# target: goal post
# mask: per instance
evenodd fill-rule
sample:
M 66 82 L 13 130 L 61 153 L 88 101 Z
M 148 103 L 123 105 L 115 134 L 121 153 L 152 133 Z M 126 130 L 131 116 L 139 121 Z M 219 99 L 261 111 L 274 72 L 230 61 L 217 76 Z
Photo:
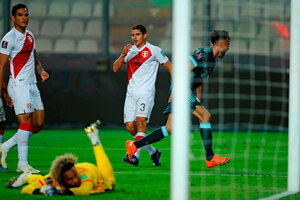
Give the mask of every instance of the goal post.
M 288 191 L 292 192 L 296 192 L 300 191 L 300 136 L 300 125 L 299 121 L 300 117 L 300 81 L 299 77 L 300 73 L 300 21 L 299 22 L 300 14 L 299 12 L 300 8 L 300 0 L 291 0 L 291 22 L 290 57 L 290 70 L 289 101 L 289 134 L 288 157 Z
M 175 0 L 173 3 L 173 48 L 172 50 L 174 70 L 173 79 L 173 98 L 172 111 L 174 115 L 172 121 L 172 138 L 171 167 L 171 200 L 189 200 L 189 128 L 190 124 L 189 99 L 188 97 L 190 93 L 190 75 L 188 55 L 189 55 L 190 33 L 190 0 L 183 1 L 181 0 Z

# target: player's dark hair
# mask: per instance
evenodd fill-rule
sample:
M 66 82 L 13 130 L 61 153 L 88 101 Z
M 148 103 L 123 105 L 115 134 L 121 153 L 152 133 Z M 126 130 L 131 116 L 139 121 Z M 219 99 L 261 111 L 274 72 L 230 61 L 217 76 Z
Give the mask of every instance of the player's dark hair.
M 229 33 L 227 31 L 221 30 L 213 30 L 211 33 L 211 43 L 213 44 L 220 40 L 225 39 L 230 39 Z
M 12 7 L 12 14 L 11 12 L 12 16 L 16 16 L 15 15 L 18 9 L 23 8 L 27 9 L 28 10 L 27 6 L 23 4 L 20 3 L 15 5 Z
M 134 25 L 131 30 L 136 30 L 137 29 L 141 31 L 143 35 L 144 34 L 147 33 L 146 27 L 142 25 L 138 24 L 139 25 Z

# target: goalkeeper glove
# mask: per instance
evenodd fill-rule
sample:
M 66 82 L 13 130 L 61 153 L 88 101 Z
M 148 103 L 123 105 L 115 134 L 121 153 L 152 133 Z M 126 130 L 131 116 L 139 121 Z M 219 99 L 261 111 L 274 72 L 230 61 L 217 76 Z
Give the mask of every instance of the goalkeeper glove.
M 46 185 L 47 186 L 43 186 L 40 190 L 39 193 L 47 196 L 63 195 L 73 195 L 73 193 L 69 190 L 64 190 L 57 187 L 56 186 Z

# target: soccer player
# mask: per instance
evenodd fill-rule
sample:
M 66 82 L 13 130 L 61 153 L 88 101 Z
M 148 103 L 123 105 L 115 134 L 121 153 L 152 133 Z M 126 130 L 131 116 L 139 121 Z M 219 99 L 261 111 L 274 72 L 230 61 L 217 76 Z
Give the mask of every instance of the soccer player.
M 220 157 L 214 154 L 212 147 L 212 132 L 210 120 L 211 120 L 211 115 L 203 105 L 200 100 L 201 100 L 201 91 L 202 87 L 203 79 L 209 78 L 214 69 L 216 62 L 216 58 L 223 58 L 225 54 L 229 49 L 230 41 L 229 32 L 222 30 L 214 30 L 211 34 L 211 40 L 212 46 L 208 48 L 198 48 L 190 57 L 191 64 L 191 68 L 193 75 L 193 79 L 191 87 L 192 91 L 192 95 L 190 97 L 190 102 L 193 109 L 192 114 L 198 118 L 200 123 L 200 133 L 203 141 L 206 154 L 206 167 L 211 168 L 223 165 L 229 162 L 231 158 L 224 157 Z M 138 141 L 126 141 L 127 153 L 130 161 L 132 155 L 136 150 L 136 149 L 148 144 L 151 144 L 159 141 L 171 134 L 172 113 L 171 112 L 171 102 L 169 101 L 168 105 L 164 112 L 164 114 L 168 115 L 168 119 L 166 125 L 160 128 L 155 130 L 150 134 L 142 139 Z
M 16 115 L 19 123 L 19 127 L 16 134 L 0 146 L 1 160 L 1 168 L 7 169 L 6 158 L 10 149 L 16 145 L 18 146 L 18 163 L 17 172 L 27 172 L 38 173 L 39 171 L 30 166 L 27 159 L 28 155 L 28 145 L 29 137 L 43 129 L 44 121 L 44 109 L 40 94 L 36 84 L 36 79 L 35 70 L 41 76 L 42 82 L 46 81 L 49 77 L 49 75 L 43 68 L 37 57 L 35 41 L 33 34 L 28 30 L 26 28 L 29 22 L 29 14 L 26 5 L 22 4 L 18 4 L 12 7 L 12 19 L 14 26 L 4 37 L 1 42 L 0 51 L 0 84 L 2 84 L 4 73 L 4 68 L 7 64 L 9 67 L 10 76 L 7 88 L 9 96 L 11 97 Z
M 104 150 L 98 135 L 100 125 L 100 121 L 98 120 L 84 129 L 93 146 L 97 166 L 91 163 L 83 162 L 85 163 L 77 163 L 77 157 L 72 154 L 66 154 L 59 156 L 53 161 L 50 169 L 50 173 L 45 176 L 28 173 L 24 173 L 17 177 L 11 179 L 6 186 L 9 188 L 16 188 L 26 184 L 22 189 L 21 194 L 42 194 L 51 196 L 52 195 L 86 195 L 100 193 L 114 190 L 115 180 L 111 164 Z
M 149 122 L 152 109 L 154 105 L 155 89 L 155 83 L 159 64 L 163 65 L 169 72 L 172 76 L 172 64 L 164 53 L 162 49 L 153 45 L 146 41 L 148 35 L 146 28 L 142 25 L 134 25 L 131 30 L 131 38 L 134 44 L 135 45 L 128 44 L 124 47 L 123 51 L 119 58 L 113 63 L 113 71 L 116 72 L 120 71 L 125 64 L 128 63 L 128 81 L 126 97 L 124 107 L 124 121 L 127 129 L 135 139 L 136 141 L 146 136 L 147 121 Z M 145 145 L 144 148 L 151 156 L 154 166 L 159 166 L 160 164 L 159 160 L 161 152 L 153 147 L 152 145 Z M 141 149 L 138 149 L 131 158 L 130 162 L 126 156 L 123 161 L 137 166 Z

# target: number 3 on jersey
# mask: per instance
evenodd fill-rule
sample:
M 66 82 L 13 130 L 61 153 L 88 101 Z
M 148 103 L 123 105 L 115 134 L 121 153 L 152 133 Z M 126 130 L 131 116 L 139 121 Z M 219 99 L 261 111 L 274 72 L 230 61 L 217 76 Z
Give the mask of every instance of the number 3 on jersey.
M 141 112 L 145 111 L 145 103 L 141 103 L 140 107 L 140 111 L 143 111 Z

